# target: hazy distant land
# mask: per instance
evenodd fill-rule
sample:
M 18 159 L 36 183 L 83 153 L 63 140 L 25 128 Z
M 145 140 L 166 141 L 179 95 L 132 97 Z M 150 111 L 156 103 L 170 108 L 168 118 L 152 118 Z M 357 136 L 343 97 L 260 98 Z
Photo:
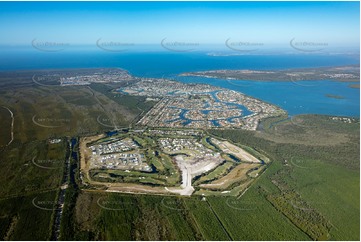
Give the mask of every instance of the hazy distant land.
M 188 72 L 180 74 L 180 76 L 194 76 L 210 78 L 216 78 L 232 80 L 271 81 L 293 81 L 316 80 L 331 80 L 345 82 L 360 82 L 360 67 L 357 65 L 349 65 L 347 66 L 328 67 L 310 68 L 295 69 L 273 70 L 250 70 L 246 69 L 240 70 L 212 70 L 208 71 Z M 359 88 L 359 85 L 353 84 L 349 87 L 355 88 Z

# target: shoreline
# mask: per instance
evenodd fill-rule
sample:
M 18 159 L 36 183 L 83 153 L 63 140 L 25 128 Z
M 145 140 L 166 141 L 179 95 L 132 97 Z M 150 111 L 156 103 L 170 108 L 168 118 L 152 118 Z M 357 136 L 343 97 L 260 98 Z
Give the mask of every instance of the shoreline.
M 181 77 L 193 77 L 214 78 L 223 79 L 227 81 L 232 80 L 243 81 L 272 82 L 288 82 L 311 81 L 327 81 L 350 82 L 359 82 L 360 78 L 360 69 L 358 65 L 344 65 L 342 66 L 319 67 L 311 68 L 299 68 L 277 69 L 224 69 L 189 72 L 184 72 L 177 75 Z

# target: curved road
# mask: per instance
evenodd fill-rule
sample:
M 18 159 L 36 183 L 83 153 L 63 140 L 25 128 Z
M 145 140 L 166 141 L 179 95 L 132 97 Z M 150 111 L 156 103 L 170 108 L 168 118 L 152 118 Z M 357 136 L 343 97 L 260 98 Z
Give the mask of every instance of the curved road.
M 10 145 L 13 141 L 14 139 L 14 116 L 12 111 L 8 108 L 4 106 L 1 106 L 4 108 L 8 110 L 11 116 L 12 121 L 11 126 L 11 139 L 6 146 Z

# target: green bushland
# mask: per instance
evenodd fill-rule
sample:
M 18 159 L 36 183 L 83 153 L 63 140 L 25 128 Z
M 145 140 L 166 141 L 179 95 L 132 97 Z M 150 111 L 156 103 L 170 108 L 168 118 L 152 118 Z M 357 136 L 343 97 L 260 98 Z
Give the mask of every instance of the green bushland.
M 60 240 L 82 240 L 89 239 L 86 234 L 77 234 L 78 229 L 78 225 L 73 222 L 75 218 L 76 203 L 79 193 L 80 193 L 79 184 L 81 184 L 80 179 L 79 168 L 79 159 L 78 161 L 79 154 L 78 149 L 79 141 L 77 138 L 75 146 L 70 149 L 70 165 L 68 177 L 67 182 L 68 186 L 65 192 L 65 199 L 61 221 L 60 230 Z
M 92 89 L 100 93 L 101 93 L 110 99 L 114 101 L 120 105 L 124 105 L 132 112 L 137 114 L 137 115 L 143 112 L 144 111 L 145 112 L 151 109 L 156 103 L 157 102 L 151 101 L 146 101 L 146 97 L 135 96 L 125 95 L 121 93 L 114 91 L 114 87 L 110 85 L 98 84 L 99 83 L 94 83 L 90 85 Z
M 209 202 L 225 228 L 234 240 L 308 240 L 308 237 L 287 219 L 269 204 L 261 194 L 255 189 L 251 189 L 255 186 L 252 186 L 242 197 L 240 200 L 230 197 L 209 197 Z
M 359 205 L 360 203 L 360 175 L 359 171 L 350 169 L 325 162 L 314 160 L 307 160 L 301 165 L 296 166 L 291 163 L 292 169 L 292 179 L 290 182 L 306 202 L 314 209 L 323 215 L 331 223 L 330 236 L 330 240 L 359 240 L 360 224 L 360 217 L 359 219 L 360 209 Z M 302 160 L 302 158 L 297 158 L 297 160 Z M 308 164 L 310 168 L 305 168 Z
M 111 93 L 109 86 L 102 84 L 93 84 L 89 86 L 70 86 L 64 87 L 56 86 L 50 87 L 38 86 L 31 81 L 32 75 L 29 75 L 28 79 L 18 83 L 12 88 L 7 88 L 3 89 L 3 95 L 0 95 L 0 106 L 6 106 L 14 113 L 14 135 L 15 141 L 25 142 L 35 140 L 42 140 L 53 137 L 64 136 L 92 135 L 113 129 L 113 123 L 119 127 L 127 127 L 138 118 L 153 106 L 156 102 L 145 102 L 145 97 L 135 97 L 122 95 Z M 5 109 L 0 107 L 0 122 L 7 128 L 1 129 L 0 142 L 1 147 L 5 145 L 10 141 L 10 127 L 11 121 L 9 112 Z M 3 77 L 0 77 L 1 81 L 10 81 Z M 6 83 L 1 83 L 0 85 L 6 85 Z
M 11 115 L 8 110 L 0 106 L 0 122 L 1 126 L 0 133 L 0 148 L 6 145 L 10 142 L 11 138 L 11 126 L 12 122 Z
M 44 207 L 52 209 L 55 203 L 56 191 L 40 193 L 27 196 L 22 196 L 6 199 L 0 199 L 0 224 L 1 222 L 0 231 L 1 239 L 4 240 L 6 235 L 8 240 L 49 240 L 51 235 L 52 215 L 53 211 L 49 210 L 43 210 L 33 205 L 34 200 L 36 205 L 38 202 L 40 205 L 45 204 Z
M 55 189 L 60 185 L 65 159 L 65 153 L 67 145 L 66 139 L 64 137 L 61 142 L 57 144 L 51 144 L 47 141 L 35 141 L 24 143 L 15 142 L 5 148 L 1 153 L 0 164 L 2 168 L 2 173 L 0 177 L 0 197 L 17 196 L 34 193 L 41 191 Z
M 359 121 L 357 120 L 351 124 L 333 120 L 329 116 L 309 115 L 304 115 L 295 118 L 297 126 L 289 120 L 278 123 L 266 131 L 256 133 L 234 130 L 215 130 L 211 133 L 251 147 L 263 152 L 273 161 L 267 170 L 252 186 L 246 195 L 257 186 L 261 187 L 265 196 L 275 209 L 280 212 L 291 221 L 310 238 L 317 239 L 346 240 L 359 240 L 359 184 L 360 180 L 359 167 Z M 322 140 L 327 140 L 331 134 L 334 139 L 327 142 L 318 142 Z M 279 138 L 270 140 L 269 134 Z
M 175 197 L 147 196 L 134 196 L 118 194 L 112 194 L 107 196 L 99 202 L 102 205 L 108 205 L 100 210 L 99 216 L 96 220 L 96 231 L 101 231 L 101 238 L 107 240 L 195 240 L 200 238 L 200 234 L 184 206 L 183 200 Z
M 186 199 L 185 202 L 187 207 L 191 212 L 191 214 L 194 218 L 201 233 L 204 240 L 208 240 L 215 241 L 219 240 L 224 241 L 230 240 L 228 235 L 222 227 L 222 225 L 217 219 L 211 209 L 208 205 L 206 201 L 201 201 L 194 199 Z
M 329 232 L 331 228 L 331 223 L 320 213 L 315 209 L 294 190 L 291 184 L 292 184 L 290 177 L 292 170 L 292 166 L 286 165 L 287 166 L 280 170 L 272 177 L 272 182 L 280 191 L 280 193 L 272 194 L 267 194 L 267 198 L 272 204 L 275 208 L 281 212 L 290 219 L 293 223 L 304 231 L 308 236 L 314 240 L 327 240 L 329 236 Z

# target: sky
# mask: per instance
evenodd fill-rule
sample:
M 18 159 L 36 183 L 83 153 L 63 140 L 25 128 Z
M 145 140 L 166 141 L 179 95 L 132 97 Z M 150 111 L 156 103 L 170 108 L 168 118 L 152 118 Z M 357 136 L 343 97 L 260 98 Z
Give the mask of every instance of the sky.
M 163 40 L 171 46 L 171 42 L 210 44 L 224 44 L 226 40 L 237 42 L 270 45 L 276 45 L 289 44 L 291 40 L 298 41 L 308 41 L 314 43 L 324 43 L 335 46 L 359 46 L 360 24 L 359 20 L 360 2 L 0 2 L 0 45 L 27 45 L 33 41 L 50 41 L 54 43 L 63 43 L 75 45 L 90 45 L 101 39 L 104 43 L 109 42 L 141 44 L 158 44 Z

